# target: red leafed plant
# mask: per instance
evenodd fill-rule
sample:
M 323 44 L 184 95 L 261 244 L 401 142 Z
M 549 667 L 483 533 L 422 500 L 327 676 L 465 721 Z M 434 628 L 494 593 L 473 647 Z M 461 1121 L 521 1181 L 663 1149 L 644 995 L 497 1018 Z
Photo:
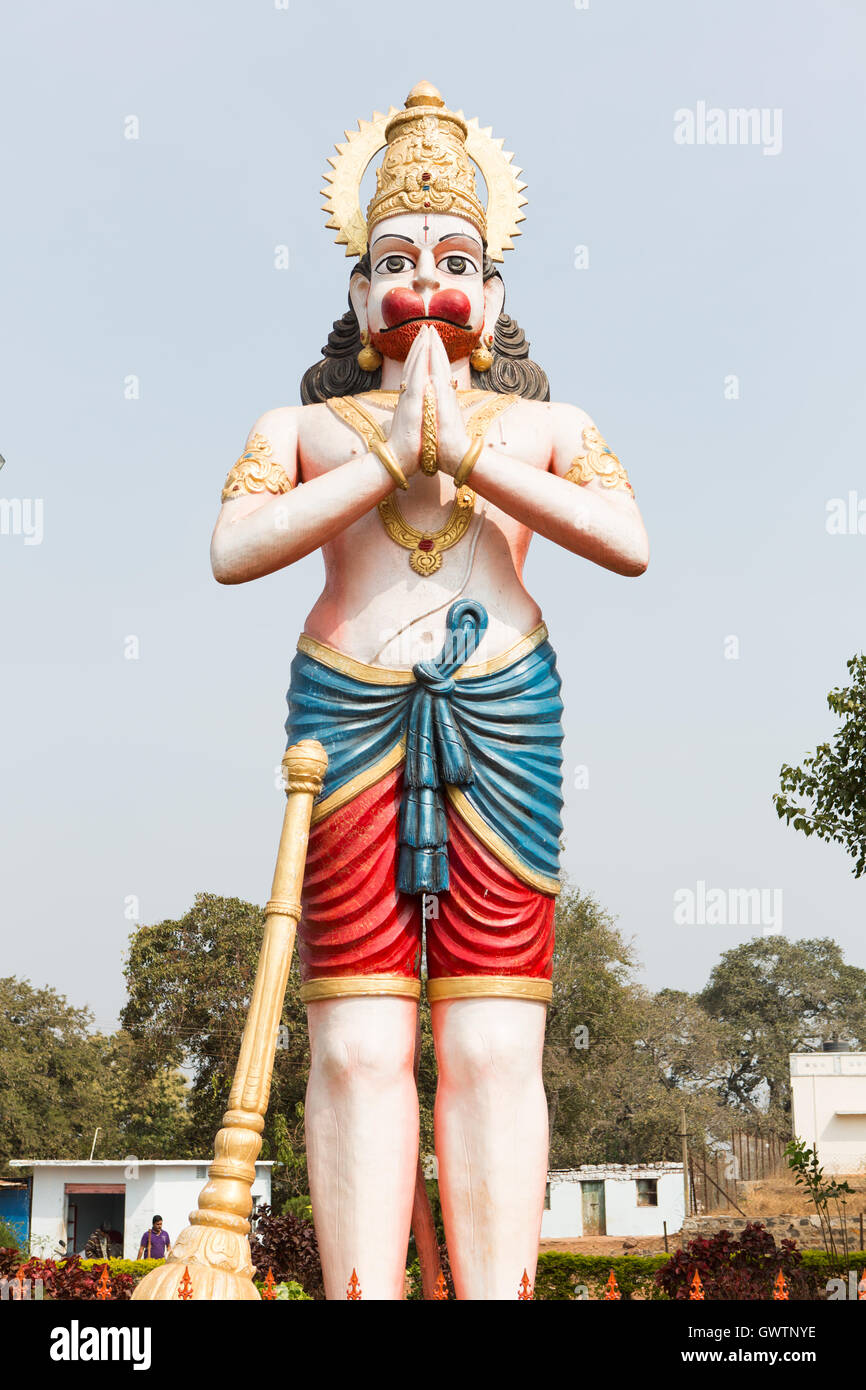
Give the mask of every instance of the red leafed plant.
M 21 1252 L 17 1247 L 0 1247 L 0 1278 L 11 1278 L 15 1277 L 23 1259 Z
M 80 1257 L 72 1256 L 60 1261 L 31 1258 L 20 1269 L 21 1276 L 32 1281 L 43 1280 L 43 1298 L 58 1301 L 93 1301 L 97 1299 L 97 1287 L 106 1265 L 102 1263 L 86 1269 L 82 1267 Z M 113 1301 L 129 1301 L 136 1281 L 131 1275 L 122 1273 L 111 1274 L 109 1267 L 108 1279 L 109 1289 L 108 1298 Z
M 312 1222 L 306 1221 L 291 1213 L 281 1215 L 274 1213 L 271 1207 L 264 1205 L 258 1209 L 254 1238 L 251 1243 L 252 1257 L 258 1277 L 265 1278 L 269 1268 L 278 1282 L 296 1280 L 313 1299 L 324 1299 L 323 1279 L 315 1230 Z
M 761 1223 L 749 1223 L 737 1237 L 725 1229 L 710 1237 L 696 1237 L 674 1255 L 656 1275 L 656 1282 L 670 1299 L 688 1300 L 695 1273 L 699 1275 L 707 1300 L 763 1300 L 772 1298 L 774 1282 L 780 1271 L 784 1274 L 792 1300 L 813 1297 L 807 1275 L 800 1270 L 802 1256 L 794 1241 L 784 1239 L 778 1247 L 772 1236 Z

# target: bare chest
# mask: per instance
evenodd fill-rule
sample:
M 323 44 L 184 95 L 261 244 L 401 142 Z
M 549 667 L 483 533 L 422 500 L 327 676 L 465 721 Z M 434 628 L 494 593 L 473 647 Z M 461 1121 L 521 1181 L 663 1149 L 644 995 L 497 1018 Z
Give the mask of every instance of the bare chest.
M 359 433 L 323 404 L 303 408 L 299 433 L 299 459 L 302 480 L 307 480 L 337 468 L 352 458 L 363 456 L 367 451 L 367 444 Z M 551 449 L 551 440 L 545 407 L 532 403 L 517 401 L 494 419 L 484 431 L 486 441 L 498 451 L 540 469 L 548 467 Z M 393 416 L 391 412 L 375 408 L 369 411 L 387 436 Z M 477 401 L 463 412 L 468 425 L 478 410 Z M 425 490 L 414 483 L 427 483 L 427 479 L 413 479 L 413 491 L 419 494 Z M 443 484 L 451 481 L 443 477 Z

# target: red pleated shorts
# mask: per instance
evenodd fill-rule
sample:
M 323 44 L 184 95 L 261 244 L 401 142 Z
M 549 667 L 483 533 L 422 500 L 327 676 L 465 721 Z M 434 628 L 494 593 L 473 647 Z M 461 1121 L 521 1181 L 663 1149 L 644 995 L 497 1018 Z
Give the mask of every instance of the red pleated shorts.
M 437 895 L 408 895 L 396 889 L 397 825 L 403 778 L 401 766 L 311 827 L 298 940 L 304 998 L 309 1002 L 338 995 L 391 993 L 418 998 L 424 944 L 430 1000 L 488 995 L 520 997 L 549 1002 L 551 991 L 555 898 L 522 881 L 475 836 L 451 804 L 447 804 L 449 889 Z

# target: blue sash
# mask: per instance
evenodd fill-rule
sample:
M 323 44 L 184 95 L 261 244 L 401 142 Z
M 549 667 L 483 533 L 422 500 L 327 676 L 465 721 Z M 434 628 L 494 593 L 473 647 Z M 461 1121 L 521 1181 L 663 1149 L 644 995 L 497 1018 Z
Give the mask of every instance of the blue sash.
M 386 668 L 375 684 L 335 669 L 301 650 L 292 662 L 286 729 L 289 745 L 307 737 L 321 740 L 330 758 L 321 800 L 384 762 L 393 767 L 395 750 L 405 740 L 405 775 L 398 827 L 398 888 L 405 893 L 440 892 L 448 889 L 447 825 L 443 795 L 448 794 L 457 809 L 499 858 L 548 893 L 557 891 L 561 827 L 561 716 L 560 683 L 553 650 L 547 640 L 499 671 L 462 678 L 455 676 L 479 644 L 489 621 L 485 608 L 475 601 L 460 601 L 449 609 L 445 643 L 438 659 L 415 664 L 412 684 L 389 684 Z

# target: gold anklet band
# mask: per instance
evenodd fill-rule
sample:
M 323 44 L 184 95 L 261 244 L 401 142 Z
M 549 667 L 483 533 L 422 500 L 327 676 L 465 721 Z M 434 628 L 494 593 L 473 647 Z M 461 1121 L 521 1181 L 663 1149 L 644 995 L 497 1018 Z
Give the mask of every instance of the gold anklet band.
M 421 984 L 418 978 L 384 974 L 369 974 L 356 976 L 329 977 L 308 981 L 301 986 L 300 994 L 302 1001 L 306 1004 L 320 1000 L 341 997 L 381 996 L 386 995 L 401 996 L 416 1000 L 420 998 Z
M 549 1004 L 552 998 L 552 982 L 541 978 L 502 976 L 463 976 L 427 980 L 427 996 L 430 1003 L 465 998 L 502 997 L 527 999 Z

